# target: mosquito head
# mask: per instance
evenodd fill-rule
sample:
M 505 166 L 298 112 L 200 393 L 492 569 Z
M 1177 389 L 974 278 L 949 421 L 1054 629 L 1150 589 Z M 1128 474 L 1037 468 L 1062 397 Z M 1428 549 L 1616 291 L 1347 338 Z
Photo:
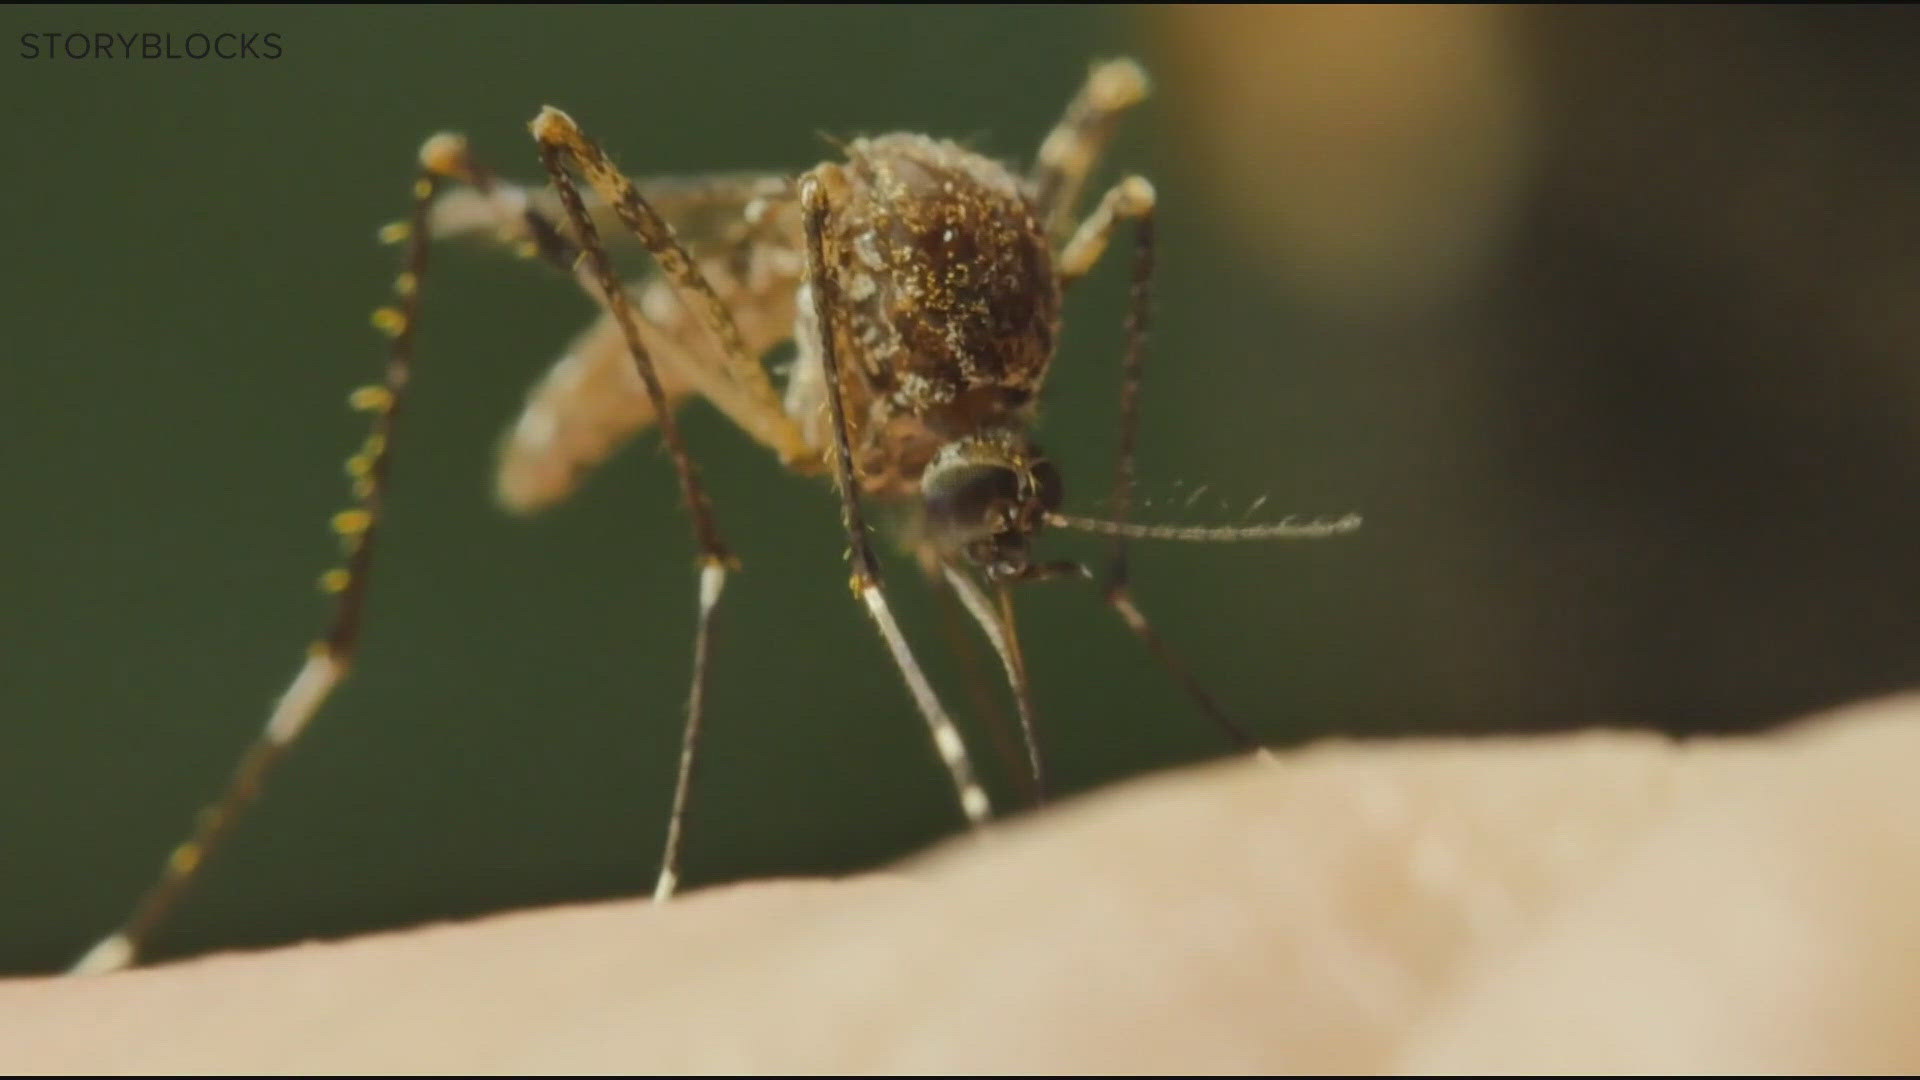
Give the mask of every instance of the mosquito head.
M 937 547 L 982 568 L 991 579 L 1006 580 L 1028 576 L 1034 570 L 1029 555 L 1030 539 L 1062 504 L 1063 488 L 1059 472 L 1029 441 L 1006 432 L 961 439 L 942 447 L 922 475 L 922 501 L 926 533 Z

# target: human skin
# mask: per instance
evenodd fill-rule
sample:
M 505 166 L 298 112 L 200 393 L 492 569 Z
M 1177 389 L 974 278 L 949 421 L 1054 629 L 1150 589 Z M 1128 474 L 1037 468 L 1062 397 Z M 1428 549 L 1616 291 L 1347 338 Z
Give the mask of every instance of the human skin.
M 1596 732 L 1549 737 L 1330 744 L 1145 778 L 949 844 L 887 872 L 839 880 L 761 882 L 697 892 L 664 905 L 629 901 L 569 906 L 84 978 L 0 983 L 0 1066 L 12 1072 L 1803 1072 L 1896 1072 L 1920 1069 L 1920 800 L 1920 696 L 1860 705 L 1765 736 L 1680 742 L 1642 733 Z

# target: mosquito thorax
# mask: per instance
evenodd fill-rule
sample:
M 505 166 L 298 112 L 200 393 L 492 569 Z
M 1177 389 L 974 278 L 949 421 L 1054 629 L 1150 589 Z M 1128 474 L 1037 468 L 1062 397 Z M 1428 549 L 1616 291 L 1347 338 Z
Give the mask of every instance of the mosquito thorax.
M 845 161 L 813 170 L 833 209 L 823 239 L 823 262 L 836 294 L 826 325 L 801 332 L 828 334 L 835 344 L 853 454 L 864 490 L 877 495 L 911 495 L 934 455 L 955 444 L 971 445 L 981 433 L 1026 425 L 1054 354 L 1060 321 L 1060 292 L 1050 243 L 1028 190 L 1007 167 L 949 141 L 899 133 L 848 142 Z
M 939 450 L 921 478 L 921 503 L 926 536 L 934 545 L 984 569 L 990 578 L 1006 580 L 1027 576 L 1032 567 L 1029 543 L 1044 525 L 1047 514 L 1059 510 L 1065 491 L 1058 471 L 1022 433 L 989 432 L 948 443 Z

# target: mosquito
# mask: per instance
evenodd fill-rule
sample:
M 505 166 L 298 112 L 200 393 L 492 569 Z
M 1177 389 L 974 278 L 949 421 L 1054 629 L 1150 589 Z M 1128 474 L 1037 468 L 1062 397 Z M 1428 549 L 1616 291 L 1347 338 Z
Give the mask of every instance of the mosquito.
M 1016 705 L 1033 790 L 1044 799 L 1045 779 L 1010 586 L 1054 577 L 1087 580 L 1232 741 L 1248 750 L 1258 744 L 1204 689 L 1153 628 L 1129 589 L 1128 540 L 1243 541 L 1330 537 L 1357 529 L 1359 517 L 1209 527 L 1131 523 L 1135 444 L 1154 257 L 1155 190 L 1143 176 L 1121 179 L 1076 223 L 1082 192 L 1122 114 L 1147 96 L 1147 75 L 1131 59 L 1096 63 L 1025 175 L 953 142 L 902 132 L 842 144 L 843 158 L 801 172 L 632 182 L 565 112 L 547 106 L 529 125 L 549 182 L 538 189 L 506 182 L 481 164 L 461 136 L 439 133 L 422 144 L 409 219 L 384 227 L 381 238 L 406 247 L 392 302 L 372 319 L 392 340 L 382 382 L 353 391 L 349 404 L 372 415 L 369 436 L 348 462 L 355 502 L 332 519 L 345 556 L 320 582 L 334 598 L 332 618 L 239 762 L 224 793 L 204 810 L 124 924 L 93 947 L 72 970 L 91 974 L 131 966 L 215 847 L 347 673 L 360 641 L 376 536 L 388 494 L 395 432 L 412 374 L 423 283 L 432 239 L 482 232 L 573 277 L 600 311 L 537 385 L 500 446 L 496 493 L 508 510 L 531 513 L 569 496 L 584 472 L 642 430 L 656 426 L 675 471 L 695 541 L 697 611 L 681 748 L 655 899 L 675 893 L 702 730 L 714 616 L 735 561 L 674 415 L 677 405 L 700 396 L 798 475 L 826 477 L 838 494 L 855 599 L 865 608 L 908 689 L 970 829 L 985 826 L 993 811 L 960 735 L 891 612 L 869 534 L 869 502 L 899 511 L 905 542 L 938 587 L 950 588 L 996 652 Z M 1029 432 L 1059 337 L 1063 294 L 1094 267 L 1123 223 L 1131 225 L 1134 252 L 1121 372 L 1120 437 L 1114 494 L 1103 519 L 1064 512 L 1063 479 Z M 1047 528 L 1103 535 L 1115 543 L 1104 575 L 1076 562 L 1036 559 L 1033 542 Z M 611 226 L 630 232 L 654 260 L 652 276 L 623 285 L 600 237 Z M 761 358 L 788 341 L 797 349 L 780 386 Z

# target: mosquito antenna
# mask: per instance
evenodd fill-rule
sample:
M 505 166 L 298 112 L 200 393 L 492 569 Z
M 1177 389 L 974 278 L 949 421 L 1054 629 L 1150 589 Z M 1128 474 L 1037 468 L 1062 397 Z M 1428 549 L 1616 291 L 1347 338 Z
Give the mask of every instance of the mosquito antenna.
M 1363 523 L 1359 514 L 1349 514 L 1339 518 L 1300 520 L 1289 518 L 1274 523 L 1216 526 L 1141 524 L 1049 512 L 1044 520 L 1054 527 L 1128 539 L 1169 540 L 1195 542 L 1239 542 L 1273 540 L 1329 538 L 1353 532 Z

